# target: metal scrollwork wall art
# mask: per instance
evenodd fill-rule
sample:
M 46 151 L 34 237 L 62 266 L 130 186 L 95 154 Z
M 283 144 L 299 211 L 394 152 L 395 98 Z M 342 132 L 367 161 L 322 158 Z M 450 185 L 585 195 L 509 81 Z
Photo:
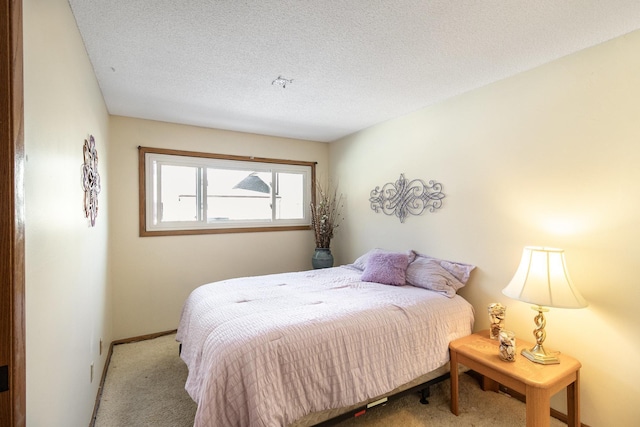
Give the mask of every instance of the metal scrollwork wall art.
M 382 212 L 387 215 L 395 215 L 403 223 L 408 214 L 419 216 L 426 210 L 433 212 L 442 206 L 442 200 L 445 196 L 442 192 L 442 184 L 431 180 L 427 183 L 421 179 L 407 180 L 402 173 L 399 179 L 394 183 L 387 183 L 381 188 L 377 186 L 370 194 L 371 209 L 377 213 Z
M 89 141 L 85 139 L 83 148 L 84 158 L 84 163 L 82 167 L 82 185 L 85 193 L 84 204 L 85 217 L 89 219 L 91 227 L 95 226 L 95 222 L 98 212 L 98 195 L 101 191 L 100 178 L 98 170 L 98 155 L 96 150 L 94 137 L 90 135 Z

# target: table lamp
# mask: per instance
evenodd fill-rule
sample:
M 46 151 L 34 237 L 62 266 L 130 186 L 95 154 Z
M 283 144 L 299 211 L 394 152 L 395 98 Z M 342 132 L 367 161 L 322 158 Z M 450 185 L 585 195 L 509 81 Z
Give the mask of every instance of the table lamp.
M 532 308 L 538 312 L 534 319 L 536 326 L 534 333 L 536 343 L 533 348 L 521 350 L 522 355 L 534 362 L 544 364 L 559 364 L 559 359 L 553 355 L 547 354 L 543 346 L 546 335 L 545 329 L 546 323 L 543 313 L 549 310 L 545 307 L 570 308 L 582 308 L 588 305 L 586 301 L 572 283 L 565 262 L 564 250 L 544 247 L 525 247 L 522 256 L 518 269 L 508 285 L 502 290 L 503 294 L 511 298 L 534 304 Z

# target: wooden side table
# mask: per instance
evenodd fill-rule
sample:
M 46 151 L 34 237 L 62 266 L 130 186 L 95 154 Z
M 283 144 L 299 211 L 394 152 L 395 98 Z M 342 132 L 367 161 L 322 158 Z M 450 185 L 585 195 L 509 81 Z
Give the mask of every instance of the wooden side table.
M 458 416 L 458 367 L 459 363 L 497 382 L 526 396 L 526 427 L 548 427 L 550 423 L 550 396 L 567 387 L 568 427 L 580 427 L 579 388 L 579 373 L 581 365 L 578 360 L 563 354 L 559 354 L 560 364 L 544 365 L 535 363 L 518 354 L 515 362 L 502 361 L 498 355 L 498 341 L 489 338 L 489 331 L 487 330 L 461 338 L 450 343 L 451 412 Z M 521 348 L 531 348 L 534 344 L 517 339 L 516 344 L 519 353 Z

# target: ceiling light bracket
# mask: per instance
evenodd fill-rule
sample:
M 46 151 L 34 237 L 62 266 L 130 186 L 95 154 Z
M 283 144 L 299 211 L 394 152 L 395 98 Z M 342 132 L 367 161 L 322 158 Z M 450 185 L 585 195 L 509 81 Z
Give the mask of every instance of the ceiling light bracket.
M 293 79 L 288 79 L 284 78 L 281 76 L 280 76 L 272 81 L 272 85 L 276 85 L 282 87 L 283 89 L 286 88 L 286 85 L 292 83 L 293 81 Z

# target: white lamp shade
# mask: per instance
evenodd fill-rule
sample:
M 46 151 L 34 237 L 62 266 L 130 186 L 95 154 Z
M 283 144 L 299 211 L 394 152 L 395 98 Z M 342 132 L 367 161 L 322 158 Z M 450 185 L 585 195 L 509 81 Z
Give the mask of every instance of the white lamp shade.
M 541 247 L 525 247 L 522 256 L 519 267 L 509 284 L 502 290 L 503 294 L 511 298 L 541 306 L 564 308 L 582 308 L 589 305 L 574 286 L 569 275 L 565 261 L 564 250 L 560 249 Z

